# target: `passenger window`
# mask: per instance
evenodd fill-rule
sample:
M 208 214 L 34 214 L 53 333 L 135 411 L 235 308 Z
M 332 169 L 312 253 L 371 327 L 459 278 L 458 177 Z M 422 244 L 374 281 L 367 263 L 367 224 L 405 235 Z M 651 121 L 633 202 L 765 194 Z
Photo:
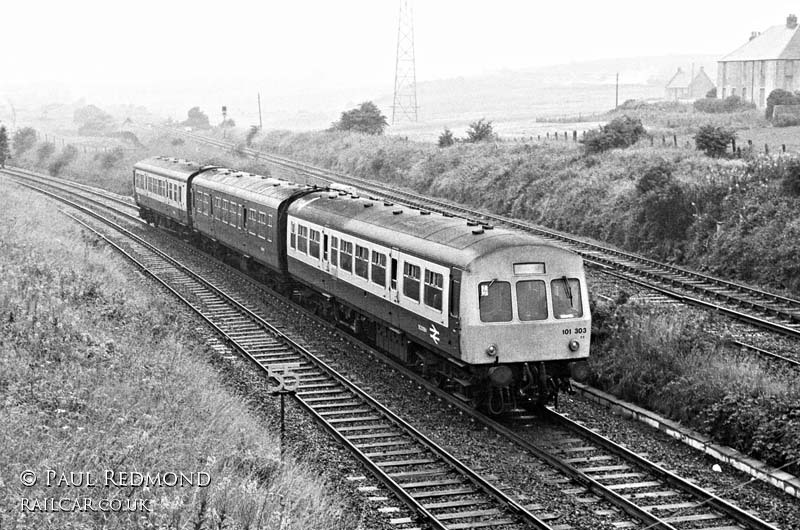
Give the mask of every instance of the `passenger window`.
M 353 243 L 342 240 L 340 246 L 340 268 L 345 270 L 348 272 L 352 272 L 352 263 Z
M 441 311 L 442 307 L 443 275 L 426 269 L 425 272 L 425 279 L 424 302 L 428 306 Z
M 320 232 L 312 229 L 310 232 L 309 245 L 309 254 L 313 257 L 319 259 L 320 255 Z
M 565 277 L 560 279 L 552 280 L 551 287 L 554 316 L 559 319 L 582 317 L 582 306 L 579 280 L 574 278 L 568 279 Z
M 381 287 L 385 287 L 386 266 L 386 255 L 372 250 L 372 282 L 381 286 Z
M 293 222 L 291 223 L 290 238 L 290 245 L 292 249 L 296 249 L 296 232 L 295 223 Z
M 420 282 L 420 267 L 404 261 L 403 286 L 403 294 L 407 297 L 419 302 Z
M 338 238 L 332 235 L 331 239 L 330 262 L 333 266 L 338 266 Z
M 369 256 L 370 256 L 368 248 L 356 245 L 355 268 L 355 274 L 365 279 L 368 279 L 369 263 Z
M 510 283 L 493 280 L 489 282 L 484 282 L 479 284 L 479 303 L 480 317 L 483 322 L 507 322 L 512 320 L 511 292 Z
M 545 282 L 540 280 L 534 280 L 530 281 L 519 281 L 516 285 L 516 294 L 519 320 L 524 321 L 543 320 L 547 318 L 548 314 L 547 310 Z
M 307 247 L 308 227 L 300 225 L 298 225 L 297 250 L 300 252 L 307 253 Z

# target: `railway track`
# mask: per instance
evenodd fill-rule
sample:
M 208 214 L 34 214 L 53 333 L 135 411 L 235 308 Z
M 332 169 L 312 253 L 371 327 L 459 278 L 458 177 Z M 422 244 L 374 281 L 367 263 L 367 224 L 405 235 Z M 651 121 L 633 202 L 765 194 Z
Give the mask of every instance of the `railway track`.
M 27 186 L 63 202 L 112 229 L 114 233 L 94 227 L 89 221 L 70 215 L 77 221 L 114 247 L 193 311 L 230 346 L 265 373 L 296 380 L 295 400 L 320 424 L 426 524 L 441 530 L 489 527 L 551 529 L 547 524 L 395 414 L 389 409 L 340 374 L 322 358 L 307 350 L 260 317 L 234 296 L 217 287 L 212 281 L 194 272 L 142 238 L 113 221 L 89 209 L 36 186 Z
M 750 324 L 795 338 L 800 338 L 800 301 L 656 261 L 630 253 L 583 241 L 577 238 L 515 219 L 465 207 L 454 203 L 387 186 L 365 179 L 343 174 L 249 148 L 237 148 L 244 154 L 294 172 L 310 176 L 325 182 L 349 185 L 384 199 L 402 203 L 415 208 L 462 216 L 478 224 L 500 224 L 540 235 L 555 241 L 581 255 L 587 264 L 619 278 L 656 291 L 681 302 L 706 308 Z M 186 135 L 199 142 L 229 150 L 235 148 L 233 144 L 195 134 L 169 129 Z
M 543 521 L 505 495 L 339 374 L 321 358 L 297 345 L 246 307 L 244 303 L 216 288 L 212 282 L 193 273 L 133 234 L 135 243 L 116 243 L 108 236 L 101 236 L 129 256 L 139 255 L 138 264 L 197 312 L 230 345 L 264 372 L 276 364 L 297 363 L 298 402 L 344 445 L 400 499 L 435 528 L 472 528 L 487 526 L 549 528 Z M 538 459 L 544 461 L 578 487 L 566 489 L 566 493 L 601 498 L 629 516 L 623 527 L 672 529 L 695 528 L 726 530 L 741 529 L 770 529 L 774 527 L 559 415 L 551 412 L 547 429 L 530 432 L 512 430 L 472 410 L 447 394 L 443 398 L 481 423 L 507 437 Z M 427 384 L 401 366 L 386 359 L 420 384 Z

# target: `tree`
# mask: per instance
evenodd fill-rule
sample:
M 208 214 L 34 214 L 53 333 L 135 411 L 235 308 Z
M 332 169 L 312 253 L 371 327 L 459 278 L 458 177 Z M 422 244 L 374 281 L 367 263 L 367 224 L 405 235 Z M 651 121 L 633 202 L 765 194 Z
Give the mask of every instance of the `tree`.
M 718 88 L 714 87 L 711 89 L 706 93 L 705 98 L 717 98 L 717 89 Z
M 253 140 L 258 133 L 259 131 L 259 127 L 255 125 L 252 125 L 246 137 L 246 146 L 249 147 L 252 145 Z
M 797 95 L 789 91 L 781 89 L 775 89 L 768 95 L 766 103 L 767 103 L 765 114 L 767 119 L 772 119 L 775 105 L 793 105 L 800 104 L 800 96 Z
M 728 128 L 709 124 L 700 127 L 694 138 L 697 149 L 705 152 L 708 156 L 717 157 L 723 156 L 726 152 L 728 147 L 736 137 L 735 130 Z
M 452 132 L 449 128 L 445 127 L 445 128 L 441 134 L 438 139 L 438 146 L 442 148 L 452 146 L 455 142 L 455 140 Z
M 187 120 L 181 123 L 182 125 L 194 128 L 202 129 L 206 129 L 210 128 L 210 124 L 208 116 L 204 112 L 203 113 L 197 105 L 188 110 L 187 115 Z
M 112 116 L 101 109 L 93 105 L 88 105 L 74 110 L 73 121 L 79 126 L 78 133 L 82 135 L 102 135 L 114 129 L 114 120 Z
M 10 157 L 9 144 L 8 139 L 8 135 L 5 126 L 0 126 L 0 167 L 4 168 L 6 159 Z
M 482 117 L 481 119 L 470 124 L 466 132 L 467 136 L 466 141 L 474 143 L 493 140 L 495 139 L 495 134 L 494 134 L 491 121 L 485 121 Z
M 13 146 L 15 154 L 18 156 L 34 147 L 37 140 L 37 133 L 32 127 L 23 127 L 16 132 L 13 138 Z
M 358 132 L 367 134 L 382 135 L 388 124 L 387 119 L 373 102 L 369 101 L 363 103 L 358 107 L 342 113 L 339 121 L 335 122 L 331 125 L 331 130 L 350 131 Z

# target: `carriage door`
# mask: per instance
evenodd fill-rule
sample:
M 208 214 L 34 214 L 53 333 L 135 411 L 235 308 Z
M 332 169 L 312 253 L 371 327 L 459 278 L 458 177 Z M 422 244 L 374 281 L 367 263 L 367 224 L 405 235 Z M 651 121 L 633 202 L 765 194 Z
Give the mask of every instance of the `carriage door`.
M 330 263 L 328 257 L 328 253 L 329 237 L 327 233 L 326 234 L 323 229 L 323 245 L 322 258 L 324 267 L 326 271 L 330 271 Z
M 389 288 L 391 301 L 399 302 L 398 293 L 398 251 L 396 248 L 392 248 L 389 253 L 390 263 L 390 275 Z

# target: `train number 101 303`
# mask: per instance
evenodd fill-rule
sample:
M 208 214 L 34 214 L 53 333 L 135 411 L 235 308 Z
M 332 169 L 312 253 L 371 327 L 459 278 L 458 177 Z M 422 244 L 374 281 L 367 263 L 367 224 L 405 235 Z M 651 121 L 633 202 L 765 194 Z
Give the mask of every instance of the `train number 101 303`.
M 581 335 L 586 334 L 587 330 L 587 328 L 582 328 L 578 327 L 580 328 L 576 328 L 572 329 L 568 328 L 562 330 L 562 334 L 566 335 L 570 335 L 574 334 L 577 335 Z

